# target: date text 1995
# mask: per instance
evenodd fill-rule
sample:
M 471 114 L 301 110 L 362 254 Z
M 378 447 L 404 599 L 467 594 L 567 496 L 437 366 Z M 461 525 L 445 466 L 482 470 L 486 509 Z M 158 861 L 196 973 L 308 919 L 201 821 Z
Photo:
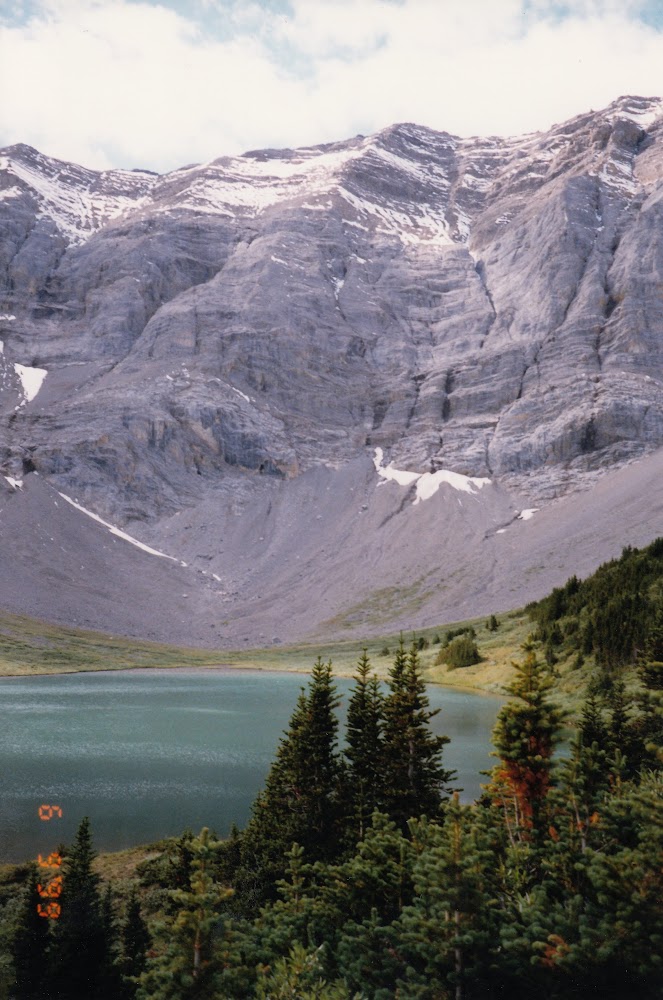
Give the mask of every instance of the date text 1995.
M 47 882 L 37 884 L 37 894 L 47 902 L 37 904 L 37 911 L 39 916 L 49 919 L 57 919 L 61 912 L 61 906 L 56 900 L 60 897 L 62 890 L 62 876 L 58 874 L 50 877 L 53 870 L 59 870 L 63 859 L 59 853 L 53 852 L 44 859 L 41 854 L 38 855 L 37 862 L 39 868 L 48 870 L 48 874 L 39 872 L 44 879 L 49 878 Z M 62 817 L 62 808 L 58 805 L 41 804 L 38 809 L 39 820 L 46 822 Z

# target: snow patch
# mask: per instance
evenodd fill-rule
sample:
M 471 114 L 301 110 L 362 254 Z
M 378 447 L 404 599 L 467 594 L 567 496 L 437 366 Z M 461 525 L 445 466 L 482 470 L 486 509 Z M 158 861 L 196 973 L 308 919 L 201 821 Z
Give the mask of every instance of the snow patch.
M 148 546 L 104 520 L 99 516 L 88 510 L 71 498 L 63 493 L 58 493 L 62 498 L 72 506 L 109 530 L 110 533 L 126 541 L 145 552 L 149 554 L 176 562 L 180 562 L 176 558 L 161 552 Z
M 403 486 L 408 486 L 416 482 L 416 494 L 413 505 L 431 498 L 439 489 L 441 485 L 445 483 L 458 491 L 474 494 L 484 486 L 490 484 L 491 480 L 487 478 L 470 477 L 447 470 L 438 470 L 433 473 L 418 473 L 395 469 L 392 462 L 383 467 L 383 452 L 382 448 L 376 448 L 373 461 L 376 471 L 383 481 L 394 481 Z
M 523 509 L 518 515 L 518 519 L 526 521 L 532 518 L 535 513 L 540 509 L 538 508 L 531 508 L 529 509 Z
M 232 390 L 246 401 L 250 403 L 252 401 L 249 396 L 244 393 L 240 390 L 233 386 L 230 386 Z
M 44 369 L 21 365 L 15 362 L 14 367 L 15 372 L 20 378 L 25 399 L 24 402 L 30 402 L 36 397 L 48 372 Z
M 383 456 L 383 450 L 376 447 L 373 462 L 378 474 L 383 480 L 388 481 L 392 480 L 403 486 L 409 485 L 420 478 L 420 474 L 401 470 L 394 469 L 392 463 L 385 467 L 382 466 Z
M 17 479 L 10 476 L 5 476 L 6 481 L 15 489 L 23 489 L 23 480 Z
M 9 314 L 4 314 L 0 315 L 0 322 L 8 322 L 15 321 L 16 318 L 15 315 Z

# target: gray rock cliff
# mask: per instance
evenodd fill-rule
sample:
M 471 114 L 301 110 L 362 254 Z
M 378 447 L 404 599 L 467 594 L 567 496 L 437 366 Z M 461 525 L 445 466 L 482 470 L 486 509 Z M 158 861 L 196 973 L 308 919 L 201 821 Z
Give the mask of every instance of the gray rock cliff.
M 444 528 L 472 550 L 524 509 L 565 503 L 663 446 L 663 101 L 627 97 L 544 132 L 515 138 L 461 138 L 405 123 L 373 135 L 305 149 L 256 151 L 158 175 L 143 171 L 90 171 L 17 145 L 0 153 L 0 470 L 14 482 L 38 472 L 42 486 L 76 498 L 80 505 L 170 554 L 194 572 L 201 616 L 229 620 L 229 638 L 243 616 L 253 632 L 283 631 L 282 590 L 303 593 L 299 623 L 332 621 L 372 590 L 413 585 L 434 570 L 438 558 L 403 519 L 418 517 L 422 540 L 439 530 L 443 494 L 455 512 Z M 353 552 L 399 548 L 398 538 L 411 539 L 381 567 L 357 575 L 347 594 L 337 583 L 305 614 L 311 567 L 324 549 L 330 579 L 343 580 Z M 434 578 L 420 588 L 411 616 L 436 613 Z M 487 486 L 441 484 L 444 472 L 491 481 Z M 465 607 L 459 588 L 445 613 Z M 644 534 L 661 532 L 656 516 Z M 321 511 L 321 490 L 334 500 Z M 12 603 L 9 583 L 0 599 Z

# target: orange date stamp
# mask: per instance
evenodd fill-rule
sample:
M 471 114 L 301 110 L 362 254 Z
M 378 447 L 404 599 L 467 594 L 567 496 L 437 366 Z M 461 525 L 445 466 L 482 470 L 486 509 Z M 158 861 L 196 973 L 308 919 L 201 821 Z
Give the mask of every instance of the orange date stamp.
M 37 894 L 47 902 L 37 904 L 37 911 L 38 915 L 47 919 L 58 919 L 61 913 L 61 905 L 54 901 L 60 898 L 62 890 L 62 875 L 50 875 L 54 870 L 58 871 L 62 863 L 62 856 L 57 852 L 52 852 L 44 858 L 39 854 L 37 858 L 38 867 L 47 871 L 43 874 L 44 883 L 37 883 Z M 62 809 L 59 805 L 41 804 L 38 808 L 38 815 L 40 820 L 46 822 L 62 817 Z

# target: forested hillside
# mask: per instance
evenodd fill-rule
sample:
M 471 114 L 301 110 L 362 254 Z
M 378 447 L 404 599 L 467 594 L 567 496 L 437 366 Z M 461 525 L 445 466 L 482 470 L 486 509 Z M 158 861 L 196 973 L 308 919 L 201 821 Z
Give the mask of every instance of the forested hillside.
M 603 564 L 593 575 L 583 582 L 572 576 L 564 587 L 554 589 L 549 596 L 528 606 L 530 616 L 537 626 L 535 637 L 544 647 L 548 663 L 554 663 L 558 656 L 575 656 L 577 666 L 582 666 L 586 657 L 592 657 L 597 669 L 592 681 L 592 689 L 609 691 L 619 682 L 623 669 L 637 662 L 650 644 L 655 641 L 654 634 L 660 626 L 660 609 L 663 604 L 663 538 L 658 538 L 643 550 L 625 547 L 620 558 Z

